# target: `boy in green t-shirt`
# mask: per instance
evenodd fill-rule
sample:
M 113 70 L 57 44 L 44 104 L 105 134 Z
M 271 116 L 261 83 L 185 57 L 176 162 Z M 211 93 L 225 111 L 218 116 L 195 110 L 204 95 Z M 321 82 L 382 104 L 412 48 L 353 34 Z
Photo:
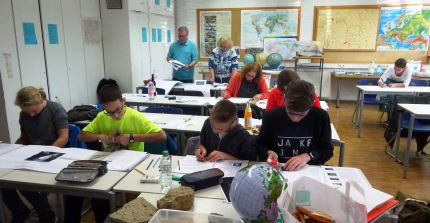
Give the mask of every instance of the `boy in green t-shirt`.
M 138 151 L 144 151 L 144 142 L 151 142 L 166 141 L 166 135 L 162 129 L 161 129 L 148 119 L 141 113 L 129 107 L 125 106 L 125 101 L 118 86 L 110 85 L 105 85 L 100 91 L 99 98 L 105 111 L 99 113 L 95 119 L 90 124 L 84 128 L 82 133 L 78 137 L 80 141 L 91 142 L 99 140 L 103 143 L 104 151 L 112 151 L 117 149 L 126 148 Z

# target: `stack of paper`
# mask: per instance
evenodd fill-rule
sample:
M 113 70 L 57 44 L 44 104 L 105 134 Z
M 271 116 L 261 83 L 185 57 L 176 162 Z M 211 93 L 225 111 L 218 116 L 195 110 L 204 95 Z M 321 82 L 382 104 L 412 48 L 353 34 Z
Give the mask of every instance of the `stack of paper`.
M 121 171 L 129 171 L 131 170 L 141 162 L 146 159 L 149 155 L 148 153 L 144 152 L 128 150 L 119 150 L 114 152 L 107 156 L 104 160 L 108 162 L 108 170 Z
M 288 183 L 293 185 L 296 180 L 303 176 L 308 177 L 337 189 L 338 190 L 344 192 L 346 191 L 346 181 L 354 182 L 360 186 L 364 190 L 365 200 L 365 204 L 368 212 L 381 205 L 394 197 L 388 194 L 373 188 L 365 176 L 362 171 L 356 168 L 341 167 L 321 166 L 312 166 L 308 165 L 303 168 L 297 171 L 283 171 L 282 174 L 288 181 Z M 360 197 L 356 194 L 359 192 L 351 189 L 351 196 L 354 200 L 354 197 Z M 289 186 L 288 189 L 293 188 Z
M 174 59 L 168 61 L 171 65 L 172 63 L 173 68 L 176 70 L 178 70 L 180 68 L 185 66 L 186 65 L 180 62 L 181 61 L 173 60 Z
M 188 155 L 179 161 L 179 165 L 175 168 L 173 172 L 178 173 L 186 174 L 196 172 L 213 168 L 218 168 L 224 172 L 224 177 L 233 177 L 241 169 L 247 166 L 249 161 L 245 160 L 225 160 L 214 162 L 201 162 L 197 160 L 195 156 Z
M 82 160 L 89 159 L 96 151 L 78 148 L 62 148 L 51 146 L 41 146 L 33 145 L 23 146 L 11 145 L 11 147 L 17 148 L 5 153 L 0 156 L 0 168 L 11 169 L 25 169 L 42 172 L 53 173 L 58 173 L 70 163 L 76 160 Z

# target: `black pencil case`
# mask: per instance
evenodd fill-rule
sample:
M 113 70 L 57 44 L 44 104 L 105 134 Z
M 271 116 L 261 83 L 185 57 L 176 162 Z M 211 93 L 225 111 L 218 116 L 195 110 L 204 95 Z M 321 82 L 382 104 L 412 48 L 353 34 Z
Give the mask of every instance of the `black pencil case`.
M 107 173 L 108 169 L 107 168 L 107 161 L 95 160 L 76 160 L 78 161 L 74 161 L 67 166 L 70 168 L 84 168 L 89 169 L 87 168 L 93 169 L 97 169 L 97 176 L 101 176 Z
M 56 181 L 72 183 L 89 183 L 94 181 L 97 176 L 98 172 L 98 169 L 94 168 L 80 168 L 66 167 L 68 168 L 63 168 L 60 173 L 59 172 L 55 178 Z
M 194 189 L 195 190 L 199 190 L 203 189 L 220 184 L 224 175 L 223 171 L 217 168 L 207 169 L 209 170 L 200 171 L 188 174 L 182 176 L 180 181 L 181 185 L 190 187 Z

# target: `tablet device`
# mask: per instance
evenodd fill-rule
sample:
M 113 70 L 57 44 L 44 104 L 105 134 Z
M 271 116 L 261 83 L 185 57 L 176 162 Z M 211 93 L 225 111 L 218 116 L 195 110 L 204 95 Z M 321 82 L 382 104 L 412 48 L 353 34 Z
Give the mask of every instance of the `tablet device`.
M 231 184 L 233 180 L 233 177 L 224 177 L 221 184 L 220 185 L 222 189 L 226 199 L 229 203 L 231 202 L 229 194 L 229 189 L 230 191 Z
M 195 80 L 194 83 L 194 85 L 199 86 L 205 86 L 207 84 L 206 80 Z

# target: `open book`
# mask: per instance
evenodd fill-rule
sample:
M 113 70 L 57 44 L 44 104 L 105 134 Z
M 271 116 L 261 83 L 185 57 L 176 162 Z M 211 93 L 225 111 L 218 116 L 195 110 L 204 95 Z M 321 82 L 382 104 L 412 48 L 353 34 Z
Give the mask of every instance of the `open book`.
M 348 181 L 353 181 L 361 187 L 364 191 L 365 204 L 368 212 L 383 204 L 394 197 L 388 194 L 373 188 L 361 170 L 356 168 L 343 167 L 321 166 L 312 166 L 308 165 L 303 168 L 297 171 L 283 171 L 282 174 L 288 181 L 288 184 L 292 184 L 301 177 L 304 176 L 311 178 L 319 182 L 323 183 L 343 192 L 345 191 L 346 183 Z M 351 191 L 351 196 L 353 199 L 358 195 L 354 195 L 358 191 Z M 288 188 L 291 189 L 290 185 Z
M 171 60 L 168 61 L 168 63 L 172 64 L 173 68 L 176 70 L 185 66 L 186 65 L 180 62 L 181 61 L 171 59 Z
M 214 162 L 202 162 L 198 161 L 196 157 L 191 155 L 187 155 L 181 160 L 179 160 L 179 165 L 172 172 L 186 174 L 213 168 L 218 168 L 224 172 L 224 177 L 233 177 L 241 169 L 248 166 L 249 161 L 245 160 L 225 160 Z

